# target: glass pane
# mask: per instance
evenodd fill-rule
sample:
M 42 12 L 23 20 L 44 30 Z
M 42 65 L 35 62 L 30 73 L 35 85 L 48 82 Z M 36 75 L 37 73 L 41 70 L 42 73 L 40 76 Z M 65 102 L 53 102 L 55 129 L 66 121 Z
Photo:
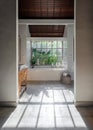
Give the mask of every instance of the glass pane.
M 46 48 L 46 41 L 42 41 L 42 48 Z
M 47 48 L 51 48 L 51 43 L 52 42 L 48 41 L 47 41 L 46 45 L 47 43 Z
M 42 48 L 37 48 L 37 51 L 42 52 Z
M 48 54 L 51 54 L 51 48 L 47 48 L 46 51 Z
M 36 45 L 36 49 L 38 45 L 38 44 L 37 40 L 35 43 Z
M 64 48 L 63 53 L 63 60 L 67 60 L 67 48 Z
M 62 55 L 62 49 L 57 49 L 57 53 L 58 55 Z
M 67 41 L 63 41 L 63 48 L 67 48 Z
M 41 41 L 37 41 L 38 44 L 41 44 Z
M 37 42 L 33 40 L 33 41 L 30 42 L 33 43 L 33 44 Z
M 41 48 L 41 43 L 39 42 L 37 42 L 37 48 Z
M 58 48 L 62 48 L 62 41 L 58 41 Z
M 58 62 L 62 63 L 62 56 L 58 56 Z
M 57 50 L 55 49 L 54 48 L 52 52 L 54 53 L 52 53 L 53 55 L 57 54 Z
M 46 48 L 42 48 L 42 52 L 44 53 L 48 52 L 46 50 Z
M 66 56 L 67 54 L 67 48 L 64 48 L 63 51 L 63 55 Z
M 57 48 L 57 43 L 58 42 L 54 41 L 52 43 L 52 48 Z
M 32 48 L 36 48 L 36 43 L 34 42 L 32 42 Z

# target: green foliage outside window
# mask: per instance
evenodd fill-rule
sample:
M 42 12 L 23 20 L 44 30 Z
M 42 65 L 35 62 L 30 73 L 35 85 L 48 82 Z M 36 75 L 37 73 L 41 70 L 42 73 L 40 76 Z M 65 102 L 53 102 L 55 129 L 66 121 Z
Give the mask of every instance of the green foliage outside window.
M 58 59 L 56 54 L 54 54 L 56 55 L 52 54 L 52 50 L 49 50 L 48 52 L 40 51 L 36 50 L 38 49 L 32 48 L 32 54 L 31 65 L 35 65 L 37 63 L 37 59 L 39 59 L 39 64 L 42 65 L 49 65 L 53 64 L 51 63 L 56 64 L 57 60 Z
M 31 65 L 53 65 L 51 64 L 55 65 L 60 64 L 61 66 L 63 62 L 66 61 L 67 57 L 67 41 L 63 41 L 59 40 L 60 41 L 53 40 L 55 41 L 39 40 L 33 40 L 31 46 L 32 46 L 31 48 L 31 52 L 32 56 L 31 54 L 31 59 L 30 61 Z

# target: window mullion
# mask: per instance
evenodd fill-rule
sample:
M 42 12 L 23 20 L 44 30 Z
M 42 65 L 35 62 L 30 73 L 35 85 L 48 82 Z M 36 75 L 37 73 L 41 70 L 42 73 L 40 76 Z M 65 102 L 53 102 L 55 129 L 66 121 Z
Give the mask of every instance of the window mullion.
M 63 54 L 63 50 L 64 52 L 63 48 L 64 50 L 63 42 L 62 40 L 62 61 L 64 57 Z
M 58 41 L 56 41 L 56 52 L 58 58 Z M 58 62 L 58 61 L 57 60 L 57 62 Z
M 47 41 L 45 42 L 46 44 L 46 53 L 47 51 Z

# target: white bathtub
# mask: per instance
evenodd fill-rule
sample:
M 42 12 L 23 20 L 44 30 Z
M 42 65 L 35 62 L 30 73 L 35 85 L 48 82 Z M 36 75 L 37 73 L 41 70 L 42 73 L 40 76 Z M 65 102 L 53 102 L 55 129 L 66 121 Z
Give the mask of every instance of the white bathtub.
M 65 71 L 65 69 L 63 68 L 32 68 L 34 69 L 29 69 L 28 72 L 27 80 L 30 81 L 59 81 L 60 79 L 60 77 L 63 71 Z

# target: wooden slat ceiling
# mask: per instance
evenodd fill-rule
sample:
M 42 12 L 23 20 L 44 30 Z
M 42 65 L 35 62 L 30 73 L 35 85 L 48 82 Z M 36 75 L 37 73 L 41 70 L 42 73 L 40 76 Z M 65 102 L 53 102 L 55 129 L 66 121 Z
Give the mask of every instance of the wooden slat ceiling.
M 29 31 L 31 35 L 31 37 L 63 37 L 64 33 L 65 25 L 29 25 Z
M 37 18 L 42 19 L 73 19 L 74 17 L 74 0 L 19 0 L 19 18 L 22 19 L 39 19 Z

